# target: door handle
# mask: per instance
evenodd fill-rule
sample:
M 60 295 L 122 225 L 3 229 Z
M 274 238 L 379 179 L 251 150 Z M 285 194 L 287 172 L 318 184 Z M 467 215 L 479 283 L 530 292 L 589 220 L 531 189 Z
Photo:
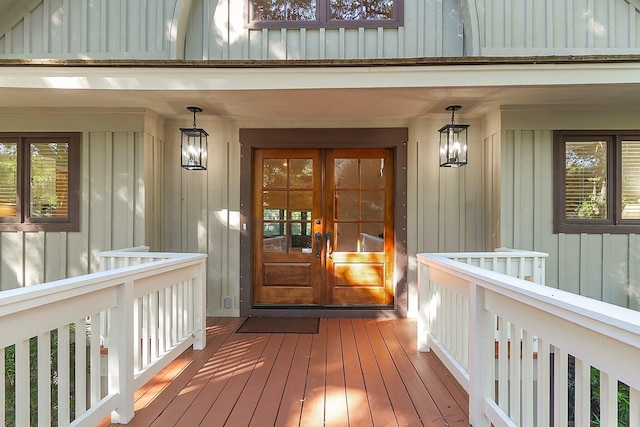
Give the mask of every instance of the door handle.
M 322 233 L 320 232 L 316 232 L 314 235 L 316 250 L 316 258 L 319 258 L 320 256 L 321 247 L 322 241 Z
M 326 234 L 327 247 L 327 252 L 328 258 L 332 258 L 333 248 L 332 232 L 331 231 L 327 231 Z

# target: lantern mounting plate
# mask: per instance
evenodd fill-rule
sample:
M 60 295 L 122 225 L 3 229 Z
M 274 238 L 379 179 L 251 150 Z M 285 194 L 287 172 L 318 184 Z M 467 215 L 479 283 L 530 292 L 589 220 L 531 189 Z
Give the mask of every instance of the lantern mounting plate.
M 454 112 L 462 108 L 462 106 L 458 105 L 453 105 L 446 107 L 446 111 L 452 111 Z
M 195 113 L 199 113 L 203 111 L 203 109 L 199 107 L 195 106 L 188 106 L 187 109 L 188 110 L 195 114 Z

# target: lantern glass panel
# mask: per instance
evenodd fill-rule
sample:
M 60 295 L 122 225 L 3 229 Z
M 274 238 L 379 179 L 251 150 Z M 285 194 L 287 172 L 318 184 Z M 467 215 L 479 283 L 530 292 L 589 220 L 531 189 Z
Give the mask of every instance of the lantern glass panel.
M 467 128 L 468 130 L 469 125 L 457 125 L 446 125 L 439 130 L 440 136 L 440 166 L 447 167 L 459 167 L 467 164 L 468 140 Z
M 207 166 L 207 140 L 208 134 L 204 129 L 196 128 L 181 128 L 181 164 L 183 168 L 190 170 L 206 170 Z

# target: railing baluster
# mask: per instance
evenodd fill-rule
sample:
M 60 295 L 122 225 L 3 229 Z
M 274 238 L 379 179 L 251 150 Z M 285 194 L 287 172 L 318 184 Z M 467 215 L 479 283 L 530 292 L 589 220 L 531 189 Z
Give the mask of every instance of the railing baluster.
M 90 355 L 90 407 L 96 405 L 101 398 L 101 368 L 100 335 L 99 331 L 102 330 L 102 313 L 96 313 L 91 316 Z
M 618 383 L 616 379 L 604 372 L 600 372 L 600 421 L 602 426 L 618 426 Z
M 575 419 L 575 425 L 580 426 L 586 426 L 590 425 L 590 419 L 591 407 L 590 409 L 591 396 L 590 366 L 577 357 L 574 362 L 575 394 L 575 411 L 574 415 Z
M 146 295 L 140 298 L 141 302 L 141 338 L 141 369 L 146 368 L 150 363 L 150 339 L 149 316 L 150 316 L 149 309 L 149 297 L 150 296 Z
M 158 321 L 159 309 L 158 292 L 153 292 L 150 296 L 150 313 L 149 317 L 150 321 L 150 347 L 151 361 L 157 360 L 159 356 L 158 345 L 158 333 L 159 325 Z
M 640 425 L 640 390 L 630 387 L 629 397 L 630 402 L 629 404 L 630 408 L 629 415 L 629 426 L 636 426 Z
M 538 353 L 537 364 L 537 426 L 545 427 L 550 425 L 550 420 L 551 394 L 550 381 L 551 373 L 549 344 L 545 341 L 539 338 L 538 337 L 537 344 L 537 355 Z
M 134 299 L 133 302 L 133 352 L 134 369 L 138 370 L 142 369 L 141 340 L 141 322 L 140 303 L 140 299 Z
M 58 419 L 59 425 L 67 425 L 70 421 L 70 338 L 69 323 L 58 328 Z
M 37 373 L 38 395 L 37 401 L 38 405 L 38 426 L 44 427 L 51 425 L 51 339 L 51 333 L 48 331 L 39 335 L 37 341 L 37 350 L 38 368 Z
M 534 404 L 534 361 L 533 336 L 527 331 L 523 329 L 522 350 L 522 385 L 521 389 L 522 397 L 522 411 L 521 418 L 523 426 L 533 426 L 534 424 L 535 409 Z
M 6 365 L 5 356 L 5 349 L 0 347 L 0 394 L 1 402 L 6 402 L 6 397 L 5 368 L 5 363 Z M 0 408 L 0 425 L 6 425 L 5 405 L 1 403 Z
M 30 425 L 30 372 L 29 339 L 25 339 L 15 344 L 15 359 L 14 363 L 15 369 L 15 421 L 17 426 L 23 426 Z
M 520 425 L 521 403 L 521 343 L 520 339 L 521 329 L 512 323 L 510 325 L 510 360 L 509 367 L 510 373 L 509 412 L 510 418 Z
M 509 399 L 508 384 L 509 386 L 509 329 L 510 327 L 508 322 L 500 316 L 499 321 L 498 361 L 498 404 L 504 411 L 508 413 L 509 409 L 508 405 Z
M 553 394 L 554 398 L 554 414 L 553 418 L 555 427 L 567 427 L 568 423 L 568 410 L 567 405 L 561 404 L 563 402 L 568 402 L 568 356 L 565 351 L 558 347 L 554 347 L 554 376 L 554 390 Z
M 75 417 L 85 413 L 87 409 L 86 401 L 87 393 L 86 375 L 87 359 L 87 328 L 86 319 L 83 318 L 75 322 L 75 335 L 74 339 L 75 357 L 75 366 L 71 367 L 75 370 Z

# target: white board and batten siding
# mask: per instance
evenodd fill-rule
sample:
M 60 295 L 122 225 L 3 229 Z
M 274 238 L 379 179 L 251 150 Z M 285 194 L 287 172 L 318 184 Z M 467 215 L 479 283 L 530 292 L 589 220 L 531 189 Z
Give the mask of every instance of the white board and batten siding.
M 238 127 L 228 121 L 204 117 L 198 120 L 198 125 L 208 130 L 215 129 L 208 138 L 208 163 L 206 171 L 190 171 L 180 168 L 179 128 L 188 125 L 188 121 L 166 121 L 167 141 L 177 141 L 165 144 L 164 159 L 164 205 L 166 221 L 163 250 L 171 252 L 194 252 L 207 254 L 207 314 L 211 316 L 222 315 L 239 315 L 240 263 L 240 145 L 238 139 Z M 232 309 L 224 309 L 224 298 L 231 298 Z
M 575 110 L 571 112 L 570 107 L 554 110 L 547 106 L 547 111 L 528 109 L 517 111 L 503 111 L 503 119 L 501 172 L 502 180 L 501 223 L 502 245 L 545 252 L 550 254 L 546 266 L 546 284 L 568 291 L 629 308 L 640 309 L 640 234 L 553 234 L 553 166 L 553 129 L 638 129 L 637 112 L 613 111 L 608 112 Z
M 469 2 L 471 16 L 478 16 L 480 55 L 487 56 L 583 55 L 606 54 L 637 53 L 640 48 L 640 0 L 534 0 L 522 1 L 500 0 L 478 0 Z
M 400 28 L 308 29 L 248 29 L 245 24 L 245 0 L 168 0 L 158 1 L 136 0 L 97 0 L 92 2 L 73 0 L 33 0 L 19 2 L 0 19 L 0 58 L 115 59 L 269 60 L 412 58 L 454 56 L 507 56 L 613 54 L 636 53 L 640 46 L 640 0 L 544 0 L 514 2 L 509 0 L 404 0 L 404 23 Z
M 454 56 L 463 56 L 463 7 L 458 0 L 429 1 L 417 0 L 404 0 L 404 25 L 399 28 L 312 29 L 276 30 L 248 29 L 245 25 L 245 0 L 167 0 L 159 1 L 137 0 L 97 0 L 93 2 L 68 0 L 33 0 L 20 3 L 0 19 L 0 58 L 113 59 L 260 60 L 305 59 L 357 59 Z
M 40 111 L 15 109 L 0 112 L 0 129 L 4 132 L 38 132 L 73 131 L 82 133 L 81 164 L 80 232 L 0 232 L 0 291 L 99 271 L 97 253 L 106 249 L 128 247 L 145 244 L 159 248 L 162 239 L 161 192 L 162 134 L 150 134 L 154 126 L 147 125 L 155 118 L 143 112 L 113 111 L 90 112 L 48 109 Z

